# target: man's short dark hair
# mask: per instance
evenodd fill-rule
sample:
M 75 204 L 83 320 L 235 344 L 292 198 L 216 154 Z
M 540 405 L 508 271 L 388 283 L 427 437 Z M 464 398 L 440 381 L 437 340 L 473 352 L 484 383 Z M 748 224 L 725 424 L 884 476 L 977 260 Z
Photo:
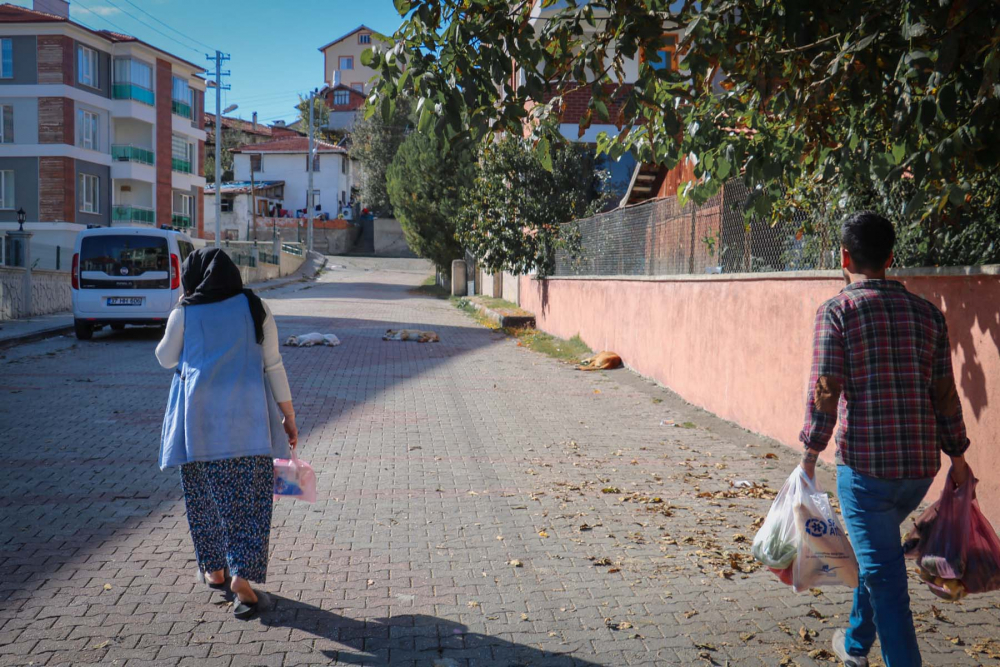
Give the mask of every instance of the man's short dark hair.
M 863 211 L 852 214 L 843 222 L 841 244 L 848 252 L 858 268 L 876 271 L 885 267 L 894 247 L 896 236 L 892 223 L 885 218 L 871 211 Z

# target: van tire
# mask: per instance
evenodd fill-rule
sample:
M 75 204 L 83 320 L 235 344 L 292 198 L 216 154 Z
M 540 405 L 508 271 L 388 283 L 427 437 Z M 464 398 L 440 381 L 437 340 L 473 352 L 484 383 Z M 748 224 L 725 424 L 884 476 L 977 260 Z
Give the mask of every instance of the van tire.
M 79 340 L 90 340 L 93 336 L 93 328 L 91 324 L 85 321 L 79 320 L 74 320 L 74 326 L 76 338 Z
M 122 331 L 126 328 L 126 324 L 111 324 L 110 326 L 112 331 Z

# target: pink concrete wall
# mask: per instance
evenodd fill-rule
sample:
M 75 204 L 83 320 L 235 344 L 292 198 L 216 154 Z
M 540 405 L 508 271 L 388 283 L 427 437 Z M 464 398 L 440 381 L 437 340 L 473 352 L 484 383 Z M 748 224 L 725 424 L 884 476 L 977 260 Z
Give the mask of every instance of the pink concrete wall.
M 667 386 L 689 401 L 748 429 L 796 447 L 804 413 L 814 315 L 820 304 L 843 288 L 843 280 L 831 272 L 814 277 L 786 277 L 734 278 L 719 276 L 655 280 L 521 279 L 521 307 L 535 313 L 538 327 L 554 335 L 567 338 L 579 334 L 592 349 L 616 351 L 630 368 Z M 989 401 L 1000 398 L 1000 275 L 918 276 L 901 278 L 909 289 L 936 304 L 947 315 L 956 376 L 972 446 L 968 458 L 979 479 L 979 500 L 995 526 L 1000 526 L 1000 451 L 994 445 L 1000 432 L 1000 413 Z M 832 459 L 833 443 L 826 453 Z

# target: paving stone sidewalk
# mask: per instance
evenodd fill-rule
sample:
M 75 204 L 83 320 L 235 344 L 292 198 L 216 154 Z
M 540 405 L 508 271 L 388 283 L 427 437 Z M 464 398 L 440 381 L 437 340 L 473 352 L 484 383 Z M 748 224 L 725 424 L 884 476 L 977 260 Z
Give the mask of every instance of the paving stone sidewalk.
M 275 506 L 268 583 L 273 606 L 256 621 L 236 622 L 223 596 L 197 584 L 177 472 L 156 469 L 159 432 L 170 376 L 152 358 L 157 334 L 138 330 L 100 333 L 88 345 L 63 337 L 0 351 L 0 457 L 5 483 L 0 493 L 0 665 L 425 665 L 429 666 L 828 665 L 832 630 L 845 624 L 850 605 L 845 588 L 797 596 L 749 559 L 749 540 L 797 455 L 698 410 L 626 370 L 583 374 L 480 326 L 448 302 L 410 293 L 430 272 L 421 261 L 336 258 L 316 282 L 289 285 L 266 293 L 282 336 L 313 331 L 337 333 L 341 347 L 283 348 L 302 429 L 302 454 L 319 472 L 320 501 L 313 505 L 280 501 Z M 986 594 L 948 605 L 912 582 L 911 588 L 926 665 L 996 665 L 1000 597 Z M 435 329 L 442 342 L 426 344 L 381 341 L 386 328 Z M 750 490 L 732 487 L 739 479 L 762 485 Z M 830 470 L 820 478 L 832 490 Z

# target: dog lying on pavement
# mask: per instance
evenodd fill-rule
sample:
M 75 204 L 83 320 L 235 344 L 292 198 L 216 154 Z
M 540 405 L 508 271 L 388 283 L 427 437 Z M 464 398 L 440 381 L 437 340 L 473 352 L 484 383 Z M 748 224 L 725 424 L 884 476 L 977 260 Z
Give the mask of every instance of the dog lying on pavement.
M 438 334 L 432 331 L 424 331 L 407 329 L 395 330 L 390 329 L 386 331 L 382 338 L 384 340 L 408 341 L 413 340 L 421 343 L 430 342 L 440 342 Z
M 337 346 L 342 343 L 335 334 L 323 334 L 315 333 L 292 336 L 286 339 L 284 345 L 288 346 L 303 347 L 309 347 L 318 345 L 333 346 Z

